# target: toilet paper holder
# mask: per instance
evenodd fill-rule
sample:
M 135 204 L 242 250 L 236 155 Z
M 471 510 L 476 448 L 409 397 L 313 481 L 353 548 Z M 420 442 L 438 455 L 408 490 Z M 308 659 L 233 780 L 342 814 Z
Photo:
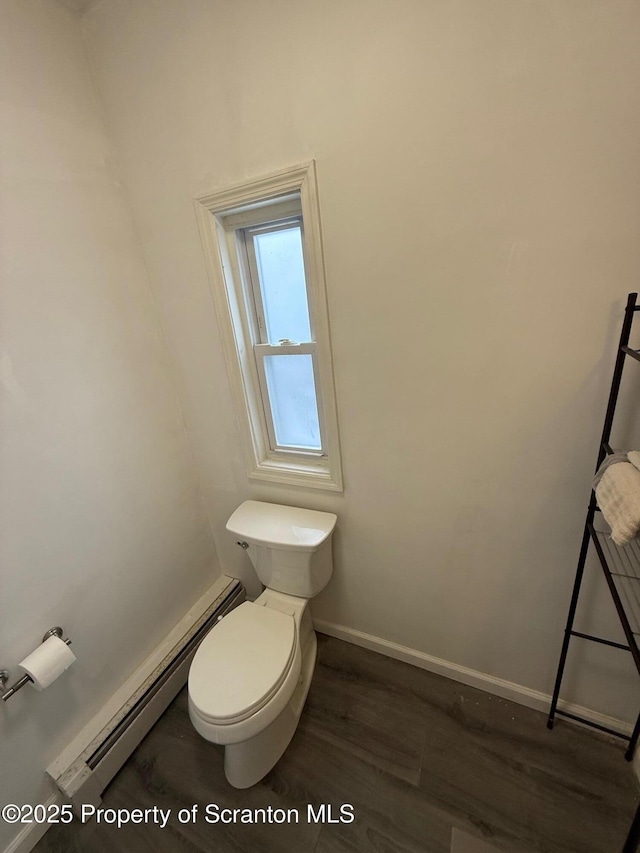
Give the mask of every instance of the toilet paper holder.
M 5 702 L 19 690 L 28 683 L 32 681 L 29 675 L 25 675 L 7 690 L 0 697 Z M 46 642 L 50 637 L 55 636 L 62 639 L 64 633 L 62 627 L 55 627 L 48 630 L 42 638 L 42 643 Z M 4 689 L 7 685 L 9 674 L 8 670 L 0 670 L 0 688 Z M 71 640 L 68 638 L 63 640 L 67 645 L 71 645 Z

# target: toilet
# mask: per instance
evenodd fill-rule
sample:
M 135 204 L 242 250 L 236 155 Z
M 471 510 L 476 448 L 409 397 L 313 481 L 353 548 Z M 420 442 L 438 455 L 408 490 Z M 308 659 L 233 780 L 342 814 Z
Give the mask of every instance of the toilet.
M 255 501 L 245 501 L 230 517 L 226 527 L 238 540 L 238 544 L 247 551 L 259 578 L 267 589 L 253 602 L 245 602 L 222 618 L 203 640 L 192 661 L 188 679 L 189 713 L 194 728 L 207 740 L 225 746 L 225 773 L 230 784 L 237 788 L 246 788 L 255 784 L 271 770 L 285 751 L 297 727 L 314 671 L 317 645 L 307 602 L 322 590 L 330 580 L 333 569 L 331 542 L 337 518 L 335 514 Z

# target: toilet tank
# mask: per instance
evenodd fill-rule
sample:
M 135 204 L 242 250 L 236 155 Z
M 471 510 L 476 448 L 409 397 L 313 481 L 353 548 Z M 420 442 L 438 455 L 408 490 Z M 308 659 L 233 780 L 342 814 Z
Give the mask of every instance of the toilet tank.
M 247 550 L 259 578 L 266 587 L 288 594 L 310 599 L 321 591 L 330 579 L 333 571 L 331 543 L 337 518 L 335 514 L 257 501 L 245 501 L 231 516 L 226 527 Z

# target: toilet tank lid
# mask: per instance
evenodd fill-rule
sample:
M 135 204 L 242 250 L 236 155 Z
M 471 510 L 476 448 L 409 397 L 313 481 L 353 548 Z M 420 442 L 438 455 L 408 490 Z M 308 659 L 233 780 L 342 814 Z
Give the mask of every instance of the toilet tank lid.
M 226 527 L 229 531 L 249 542 L 289 550 L 315 550 L 330 536 L 335 527 L 337 516 L 331 513 L 250 500 L 240 505 L 228 520 Z

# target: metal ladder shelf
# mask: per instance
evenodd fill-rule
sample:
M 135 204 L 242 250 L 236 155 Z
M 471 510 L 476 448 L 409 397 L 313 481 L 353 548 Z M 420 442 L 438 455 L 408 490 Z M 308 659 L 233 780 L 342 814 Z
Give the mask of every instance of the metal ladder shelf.
M 630 652 L 640 676 L 640 651 L 638 645 L 640 634 L 640 542 L 635 540 L 625 547 L 618 547 L 610 539 L 603 519 L 599 515 L 597 525 L 595 521 L 598 510 L 594 491 L 590 498 L 556 679 L 547 725 L 549 729 L 553 728 L 556 715 L 569 718 L 628 741 L 625 758 L 631 761 L 640 733 L 640 713 L 630 736 L 558 708 L 558 702 L 570 641 L 576 637 Z M 573 625 L 588 552 L 591 543 L 595 549 L 626 638 L 626 644 L 574 630 Z M 631 292 L 628 296 L 602 435 L 596 465 L 596 472 L 605 457 L 613 452 L 609 443 L 625 361 L 628 356 L 640 362 L 640 352 L 629 347 L 629 340 L 635 314 L 640 308 L 637 304 L 638 294 Z

